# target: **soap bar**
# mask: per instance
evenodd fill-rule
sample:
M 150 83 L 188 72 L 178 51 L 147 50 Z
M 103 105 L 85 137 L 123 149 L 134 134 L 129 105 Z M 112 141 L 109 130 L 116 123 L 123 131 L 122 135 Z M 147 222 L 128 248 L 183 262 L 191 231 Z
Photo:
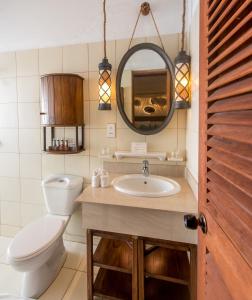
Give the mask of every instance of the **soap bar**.
M 147 143 L 143 142 L 141 143 L 137 143 L 133 142 L 132 144 L 131 142 L 131 152 L 133 153 L 142 154 L 146 154 L 147 152 Z

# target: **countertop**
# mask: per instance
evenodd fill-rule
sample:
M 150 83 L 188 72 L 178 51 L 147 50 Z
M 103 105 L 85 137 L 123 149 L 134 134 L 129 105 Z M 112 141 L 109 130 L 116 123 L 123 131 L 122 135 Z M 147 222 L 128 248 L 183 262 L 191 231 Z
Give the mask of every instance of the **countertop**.
M 165 197 L 154 198 L 142 197 L 138 197 L 124 194 L 115 190 L 112 185 L 106 188 L 93 188 L 89 184 L 75 201 L 82 203 L 103 204 L 119 206 L 133 207 L 138 208 L 158 210 L 165 211 L 183 213 L 190 213 L 194 214 L 198 212 L 198 203 L 194 196 L 192 191 L 190 187 L 185 178 L 177 177 L 169 177 L 179 183 L 181 187 L 181 191 L 177 194 Z M 110 174 L 111 180 L 116 177 L 124 174 Z

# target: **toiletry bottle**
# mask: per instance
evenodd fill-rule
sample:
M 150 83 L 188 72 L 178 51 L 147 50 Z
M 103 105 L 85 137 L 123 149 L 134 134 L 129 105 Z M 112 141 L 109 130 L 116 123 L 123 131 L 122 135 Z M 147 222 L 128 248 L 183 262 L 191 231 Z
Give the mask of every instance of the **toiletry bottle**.
M 102 170 L 101 173 L 100 177 L 101 187 L 104 188 L 109 186 L 110 184 L 109 174 L 106 170 Z
M 98 169 L 94 170 L 91 180 L 91 186 L 95 188 L 98 188 L 100 185 L 100 175 L 98 170 L 96 170 Z

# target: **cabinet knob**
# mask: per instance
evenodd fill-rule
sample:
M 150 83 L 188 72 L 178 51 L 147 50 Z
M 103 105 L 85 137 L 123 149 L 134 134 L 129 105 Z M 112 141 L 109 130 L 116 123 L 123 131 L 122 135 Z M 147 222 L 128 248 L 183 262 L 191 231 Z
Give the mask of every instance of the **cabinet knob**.
M 40 115 L 46 115 L 46 113 L 44 112 L 40 112 Z
M 201 229 L 204 234 L 208 233 L 207 232 L 207 222 L 205 216 L 201 213 L 200 213 L 198 218 L 194 215 L 189 214 L 184 216 L 184 221 L 185 227 L 189 229 L 196 230 L 199 225 Z

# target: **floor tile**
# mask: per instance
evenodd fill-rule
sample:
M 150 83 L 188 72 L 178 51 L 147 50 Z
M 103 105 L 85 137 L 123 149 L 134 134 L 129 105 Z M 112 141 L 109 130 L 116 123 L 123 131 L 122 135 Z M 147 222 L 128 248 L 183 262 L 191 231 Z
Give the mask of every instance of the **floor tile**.
M 71 269 L 63 268 L 56 279 L 47 290 L 39 299 L 40 300 L 61 300 L 65 294 L 73 279 L 76 273 L 77 272 Z
M 18 296 L 19 296 L 21 289 L 22 273 L 20 272 L 15 271 L 10 265 L 0 264 L 0 293 L 4 293 L 13 295 Z
M 63 299 L 64 300 L 86 300 L 87 298 L 87 274 L 84 272 L 80 272 L 78 270 L 72 282 Z
M 64 243 L 67 253 L 67 258 L 64 267 L 73 269 L 77 270 L 84 256 L 85 251 L 86 253 L 86 248 L 84 244 L 73 242 L 68 241 L 64 241 Z

